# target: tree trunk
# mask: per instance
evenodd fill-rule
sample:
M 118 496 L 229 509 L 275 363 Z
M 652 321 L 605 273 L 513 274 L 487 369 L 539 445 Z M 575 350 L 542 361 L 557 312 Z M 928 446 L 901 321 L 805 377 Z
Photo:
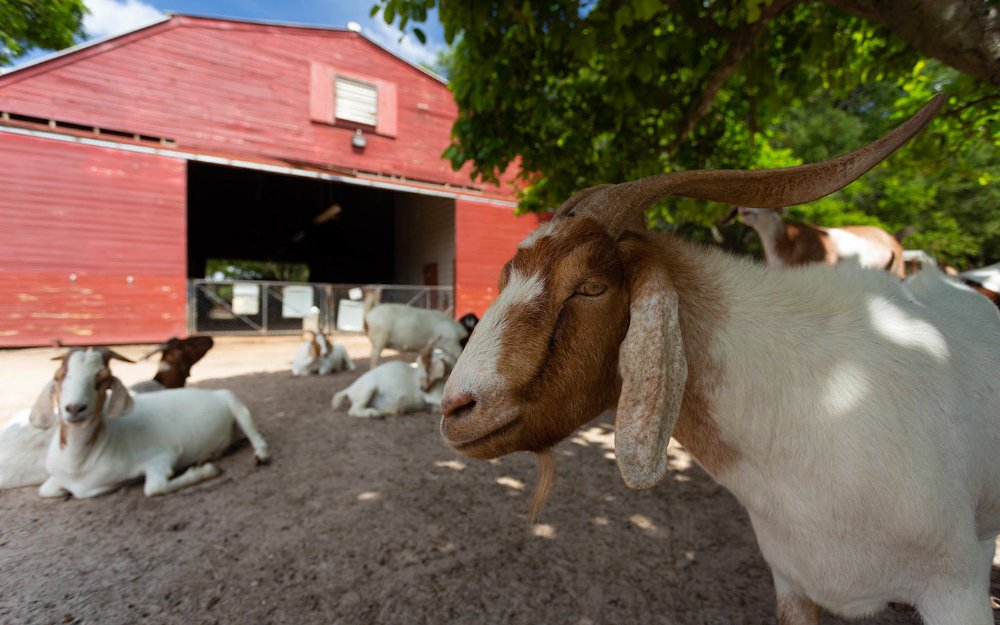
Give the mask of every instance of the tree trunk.
M 1000 85 L 1000 5 L 986 0 L 825 0 L 829 4 L 882 25 L 919 51 L 976 78 L 994 85 Z

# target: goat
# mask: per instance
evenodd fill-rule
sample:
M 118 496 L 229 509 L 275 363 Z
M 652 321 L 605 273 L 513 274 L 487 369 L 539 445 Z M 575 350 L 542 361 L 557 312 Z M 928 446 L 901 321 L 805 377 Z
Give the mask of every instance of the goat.
M 889 275 L 852 266 L 809 265 L 781 272 L 663 233 L 644 232 L 644 209 L 665 196 L 678 195 L 733 204 L 775 207 L 811 201 L 833 192 L 870 169 L 920 130 L 943 104 L 943 94 L 898 128 L 868 146 L 832 161 L 778 170 L 672 172 L 621 184 L 596 186 L 577 193 L 523 241 L 501 273 L 499 297 L 486 312 L 444 387 L 441 433 L 449 445 L 467 456 L 487 459 L 522 450 L 537 452 L 544 463 L 552 461 L 551 447 L 604 410 L 616 408 L 615 458 L 620 473 L 630 488 L 649 488 L 668 472 L 667 444 L 672 434 L 716 481 L 730 490 L 747 509 L 762 552 L 773 573 L 780 625 L 817 625 L 821 608 L 852 618 L 874 613 L 893 600 L 914 605 L 928 625 L 992 625 L 988 591 L 994 538 L 1000 531 L 1000 446 L 1000 326 L 991 305 L 967 291 L 961 305 L 941 295 L 947 280 L 933 269 L 909 286 Z
M 354 371 L 357 367 L 350 358 L 344 346 L 332 342 L 325 334 L 307 331 L 308 338 L 300 345 L 292 362 L 292 374 L 296 376 L 303 376 L 315 373 L 323 375 L 342 370 Z
M 457 322 L 449 315 L 443 312 L 418 308 L 402 304 L 390 304 L 377 304 L 365 314 L 365 330 L 372 344 L 370 359 L 370 368 L 374 369 L 378 363 L 382 350 L 387 347 L 402 350 L 417 350 L 436 337 L 439 341 L 439 347 L 450 352 L 456 359 L 462 350 L 462 341 L 468 337 L 469 333 L 463 325 Z
M 474 313 L 469 312 L 458 319 L 458 323 L 464 327 L 470 336 L 479 321 L 479 317 Z M 461 347 L 464 348 L 468 340 L 468 336 L 460 341 Z
M 45 466 L 47 449 L 52 433 L 46 429 L 35 428 L 29 421 L 30 410 L 23 410 L 18 412 L 0 432 L 0 489 L 42 485 L 48 476 Z M 162 353 L 161 361 L 154 378 L 134 384 L 128 388 L 132 393 L 143 393 L 184 387 L 192 366 L 202 358 L 213 345 L 213 338 L 205 336 L 193 336 L 183 339 L 172 337 L 146 355 L 141 360 L 147 359 L 158 353 Z M 133 361 L 119 357 L 128 362 Z
M 347 388 L 335 394 L 331 403 L 333 410 L 339 410 L 346 398 L 352 403 L 348 415 L 356 417 L 378 417 L 422 410 L 428 407 L 440 408 L 443 384 L 455 363 L 455 359 L 451 353 L 436 346 L 436 339 L 423 348 L 415 362 L 411 364 L 395 361 L 384 363 L 365 373 Z
M 830 228 L 785 221 L 782 216 L 785 208 L 778 210 L 742 207 L 733 207 L 721 222 L 726 224 L 738 214 L 743 222 L 756 230 L 762 241 L 767 265 L 774 268 L 794 266 L 810 263 L 824 263 L 834 265 L 847 259 L 853 259 L 865 267 L 887 270 L 901 278 L 905 277 L 902 245 L 899 240 L 880 228 L 872 226 L 849 226 Z
M 965 284 L 987 298 L 1000 308 L 1000 263 L 966 271 L 958 274 L 957 278 Z
M 73 349 L 62 358 L 62 364 L 36 401 L 29 418 L 32 425 L 49 429 L 58 418 L 58 434 L 51 437 L 46 458 L 46 469 L 50 477 L 38 488 L 41 497 L 58 497 L 68 493 L 79 498 L 89 498 L 109 492 L 136 478 L 145 477 L 144 492 L 146 496 L 166 494 L 219 475 L 218 467 L 207 461 L 220 455 L 239 439 L 237 429 L 249 439 L 259 463 L 269 462 L 270 456 L 267 444 L 258 432 L 248 409 L 229 390 L 174 389 L 132 396 L 109 368 L 111 358 L 126 360 L 107 348 Z M 179 477 L 173 477 L 174 470 L 189 467 Z
M 130 390 L 137 393 L 157 391 L 172 388 L 183 388 L 193 366 L 214 346 L 213 338 L 206 336 L 192 336 L 184 339 L 172 337 L 141 358 L 140 360 L 146 360 L 160 352 L 161 358 L 157 371 L 153 379 L 136 383 L 131 386 Z

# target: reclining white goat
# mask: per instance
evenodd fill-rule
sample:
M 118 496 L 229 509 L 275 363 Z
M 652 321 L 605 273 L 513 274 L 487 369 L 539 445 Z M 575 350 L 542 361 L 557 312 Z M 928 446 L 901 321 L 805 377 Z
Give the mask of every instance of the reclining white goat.
M 365 373 L 347 388 L 335 394 L 331 403 L 334 410 L 339 409 L 346 398 L 352 403 L 348 415 L 356 417 L 378 417 L 422 410 L 426 408 L 440 408 L 443 384 L 455 363 L 455 358 L 448 351 L 436 346 L 437 341 L 433 341 L 423 348 L 415 363 L 408 364 L 398 360 L 384 363 Z
M 41 485 L 48 476 L 45 466 L 47 450 L 53 431 L 32 426 L 29 420 L 30 410 L 24 409 L 15 414 L 12 418 L 0 431 L 0 489 L 6 489 Z M 192 367 L 213 347 L 213 338 L 205 336 L 193 336 L 182 339 L 172 337 L 158 346 L 141 359 L 145 360 L 160 352 L 161 360 L 153 379 L 137 382 L 128 388 L 133 393 L 145 393 L 184 387 Z M 134 361 L 117 356 L 118 358 L 130 363 Z
M 259 463 L 268 462 L 270 457 L 267 444 L 258 432 L 248 409 L 229 390 L 175 389 L 132 396 L 110 370 L 109 360 L 120 357 L 109 349 L 72 349 L 33 406 L 29 421 L 37 427 L 49 429 L 58 418 L 58 431 L 51 439 L 46 458 L 46 468 L 50 476 L 38 489 L 42 497 L 55 497 L 68 493 L 80 498 L 92 497 L 114 490 L 126 482 L 144 476 L 146 496 L 165 494 L 216 476 L 220 472 L 209 460 L 219 456 L 244 435 L 248 438 Z M 188 468 L 181 476 L 173 477 L 174 470 Z
M 343 345 L 333 343 L 325 334 L 308 331 L 306 340 L 299 346 L 292 363 L 292 373 L 296 376 L 304 376 L 312 374 L 326 375 L 333 372 L 344 370 L 354 371 L 356 366 L 349 356 Z

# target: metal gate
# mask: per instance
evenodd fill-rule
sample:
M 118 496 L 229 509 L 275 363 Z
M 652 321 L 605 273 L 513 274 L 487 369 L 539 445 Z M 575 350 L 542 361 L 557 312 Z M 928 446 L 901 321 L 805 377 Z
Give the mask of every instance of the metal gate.
M 380 303 L 400 303 L 425 308 L 447 311 L 454 310 L 453 287 L 413 285 L 370 285 L 284 282 L 256 280 L 220 281 L 197 279 L 188 282 L 188 333 L 251 335 L 301 334 L 304 319 L 311 314 L 317 314 L 319 329 L 332 332 L 337 326 L 337 311 L 340 300 L 357 301 L 359 293 L 372 293 Z

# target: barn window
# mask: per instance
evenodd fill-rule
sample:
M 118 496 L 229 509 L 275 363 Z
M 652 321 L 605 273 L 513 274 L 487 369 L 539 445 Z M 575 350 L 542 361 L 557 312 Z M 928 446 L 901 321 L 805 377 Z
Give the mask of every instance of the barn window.
M 377 105 L 378 95 L 376 85 L 338 76 L 335 80 L 335 119 L 375 126 L 377 119 Z
M 387 137 L 396 137 L 398 124 L 397 95 L 397 86 L 395 82 L 381 78 L 358 75 L 352 72 L 343 73 L 327 64 L 312 62 L 310 72 L 310 117 L 315 122 L 337 126 L 344 125 L 349 127 L 361 125 L 374 127 L 375 134 Z

